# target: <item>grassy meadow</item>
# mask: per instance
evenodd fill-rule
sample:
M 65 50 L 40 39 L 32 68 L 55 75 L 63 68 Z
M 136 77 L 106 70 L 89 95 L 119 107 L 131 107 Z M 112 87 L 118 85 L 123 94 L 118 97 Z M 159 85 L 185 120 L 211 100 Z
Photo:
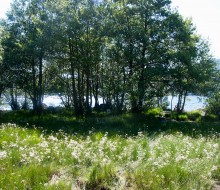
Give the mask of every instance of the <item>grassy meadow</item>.
M 180 122 L 172 121 L 163 122 L 140 115 L 103 116 L 80 119 L 55 115 L 35 116 L 27 115 L 27 113 L 14 112 L 0 115 L 0 189 L 4 190 L 13 189 L 25 190 L 30 189 L 34 189 L 38 190 L 45 189 L 77 190 L 84 189 L 104 190 L 109 189 L 131 190 L 140 189 L 158 190 L 163 189 L 175 190 L 180 189 L 184 190 L 203 189 L 210 190 L 215 182 L 220 180 L 220 150 L 219 123 Z

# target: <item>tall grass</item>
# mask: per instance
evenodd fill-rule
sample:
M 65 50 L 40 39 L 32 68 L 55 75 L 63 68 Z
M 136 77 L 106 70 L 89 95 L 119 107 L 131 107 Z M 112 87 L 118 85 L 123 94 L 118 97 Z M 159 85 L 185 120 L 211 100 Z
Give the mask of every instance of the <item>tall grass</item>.
M 107 133 L 90 131 L 90 134 L 85 136 L 78 134 L 71 135 L 67 134 L 61 130 L 52 134 L 47 134 L 37 129 L 29 129 L 20 127 L 14 124 L 2 124 L 0 127 L 0 189 L 73 189 L 149 189 L 153 190 L 162 189 L 210 189 L 214 182 L 220 175 L 220 142 L 219 137 L 215 136 L 206 137 L 198 136 L 194 138 L 179 132 L 168 134 L 162 133 L 156 136 L 150 136 L 141 132 L 134 136 L 107 135 Z

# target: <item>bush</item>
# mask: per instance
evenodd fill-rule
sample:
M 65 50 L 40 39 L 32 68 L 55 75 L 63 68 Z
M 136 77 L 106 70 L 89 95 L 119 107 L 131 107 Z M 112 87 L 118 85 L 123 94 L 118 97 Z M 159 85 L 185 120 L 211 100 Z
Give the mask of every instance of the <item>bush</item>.
M 188 116 L 185 114 L 181 114 L 177 116 L 177 120 L 182 121 L 187 121 L 188 120 Z
M 199 110 L 195 111 L 192 111 L 187 113 L 187 115 L 188 119 L 192 121 L 197 121 L 195 120 L 201 119 L 202 115 L 201 111 L 197 111 Z
M 164 111 L 163 112 L 163 116 L 166 118 L 172 118 L 172 112 L 170 110 L 166 110 Z
M 220 113 L 220 91 L 219 93 L 215 93 L 210 97 L 209 97 L 207 101 L 208 105 L 206 107 L 206 113 L 211 114 L 216 114 L 216 115 Z
M 202 119 L 202 121 L 213 122 L 214 121 L 218 121 L 218 119 L 217 115 L 212 114 L 209 114 L 205 115 Z
M 172 113 L 171 111 L 170 118 L 176 120 L 178 116 L 177 112 L 173 111 Z
M 162 112 L 163 112 L 162 108 L 158 107 L 158 108 L 149 109 L 146 113 L 146 116 L 150 118 L 155 118 L 159 116 L 162 116 Z

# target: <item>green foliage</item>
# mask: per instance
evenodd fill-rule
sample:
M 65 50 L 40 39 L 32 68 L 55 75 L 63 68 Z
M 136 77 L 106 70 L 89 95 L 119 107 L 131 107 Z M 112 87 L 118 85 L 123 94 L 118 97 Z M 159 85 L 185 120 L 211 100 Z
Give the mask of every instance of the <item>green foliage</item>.
M 98 165 L 94 165 L 91 172 L 90 173 L 89 180 L 86 184 L 86 189 L 95 189 L 110 188 L 115 185 L 116 182 L 117 184 L 118 178 L 117 180 L 116 172 L 114 169 L 114 165 L 110 164 L 106 164 L 102 165 L 100 164 L 96 164 Z
M 220 93 L 218 92 L 217 92 L 213 94 L 208 98 L 208 101 L 207 99 L 208 105 L 206 107 L 206 112 L 212 114 L 216 114 L 217 116 L 220 112 Z
M 192 112 L 187 112 L 187 116 L 189 120 L 193 121 L 197 121 L 201 119 L 202 115 L 201 111 L 190 111 Z
M 118 113 L 122 113 L 129 109 L 135 112 L 142 112 L 144 108 L 154 104 L 154 100 L 163 97 L 168 94 L 178 94 L 181 100 L 190 92 L 205 94 L 213 88 L 211 76 L 215 73 L 215 65 L 206 42 L 195 33 L 195 28 L 189 19 L 184 20 L 180 14 L 170 8 L 171 0 L 160 0 L 150 1 L 146 0 L 134 1 L 99 1 L 85 0 L 79 1 L 65 0 L 44 1 L 40 0 L 17 0 L 13 2 L 7 18 L 2 24 L 1 31 L 0 48 L 4 50 L 0 54 L 3 59 L 0 63 L 0 95 L 6 88 L 15 89 L 20 89 L 23 94 L 27 94 L 32 101 L 33 109 L 37 112 L 42 112 L 42 101 L 44 93 L 55 93 L 60 95 L 66 108 L 73 110 L 76 116 L 81 117 L 92 113 L 92 98 L 98 111 L 99 106 L 99 98 L 103 98 L 105 104 L 110 105 L 111 109 Z M 184 111 L 184 101 L 179 101 L 179 110 Z
M 162 115 L 163 110 L 161 109 L 163 108 L 157 107 L 159 108 L 154 108 L 150 109 L 145 113 L 147 117 L 151 118 L 155 118 Z
M 205 115 L 202 119 L 203 121 L 212 122 L 220 120 L 219 119 L 217 115 L 213 114 L 209 114 Z
M 163 111 L 163 116 L 166 118 L 172 118 L 172 112 L 170 111 Z
M 188 116 L 185 114 L 178 114 L 177 119 L 177 120 L 182 121 L 187 121 L 188 120 Z
M 164 112 L 158 112 L 151 115 L 153 117 L 149 117 L 145 114 L 136 114 L 104 115 L 95 114 L 90 117 L 82 118 L 78 119 L 69 113 L 69 115 L 62 112 L 54 114 L 46 113 L 40 116 L 31 111 L 20 110 L 18 111 L 0 112 L 0 123 L 15 123 L 26 128 L 36 128 L 45 133 L 51 133 L 58 132 L 62 129 L 66 133 L 70 134 L 83 135 L 87 135 L 92 132 L 96 132 L 97 134 L 102 136 L 104 134 L 99 134 L 99 132 L 103 133 L 107 132 L 109 136 L 115 136 L 120 135 L 124 136 L 129 135 L 137 135 L 139 131 L 143 131 L 148 134 L 153 134 L 161 132 L 161 130 L 165 132 L 170 131 L 180 131 L 185 134 L 189 135 L 196 136 L 200 134 L 206 136 L 212 134 L 216 132 L 220 132 L 220 128 L 218 127 L 218 123 L 207 123 L 205 122 L 209 116 L 203 116 L 201 119 L 202 123 L 198 122 L 177 122 L 178 113 L 172 112 L 171 117 L 164 120 L 163 121 L 155 117 L 157 114 L 163 117 Z M 218 117 L 215 115 L 208 121 L 218 121 Z

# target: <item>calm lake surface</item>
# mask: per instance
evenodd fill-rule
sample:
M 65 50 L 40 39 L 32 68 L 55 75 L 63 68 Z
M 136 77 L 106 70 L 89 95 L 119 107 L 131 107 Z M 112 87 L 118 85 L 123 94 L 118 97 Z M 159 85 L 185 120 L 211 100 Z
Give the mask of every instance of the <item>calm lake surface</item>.
M 184 110 L 187 111 L 191 111 L 200 109 L 204 109 L 207 104 L 206 101 L 207 98 L 205 97 L 198 96 L 192 95 L 188 95 L 190 96 L 187 96 L 185 105 Z M 172 107 L 174 108 L 176 104 L 177 106 L 178 99 L 179 98 L 175 97 L 173 99 L 173 105 Z M 171 101 L 172 97 L 170 96 L 168 96 L 168 101 L 171 105 Z M 169 107 L 170 109 L 170 106 Z
M 204 109 L 206 105 L 206 98 L 204 97 L 199 96 L 189 95 L 186 99 L 185 109 L 183 110 L 187 111 L 191 111 L 200 109 Z M 50 95 L 52 96 L 45 96 L 43 102 L 45 104 L 48 106 L 52 106 L 55 107 L 59 106 L 63 107 L 62 102 L 59 96 L 55 95 Z M 8 102 L 3 98 L 2 99 L 2 103 L 0 106 L 0 110 L 11 110 L 11 108 Z M 174 97 L 173 100 L 173 109 L 177 103 L 177 97 Z M 170 108 L 172 96 L 168 96 L 167 99 L 169 103 L 170 104 L 168 108 Z M 21 99 L 17 99 L 21 102 L 23 101 L 23 98 L 19 98 Z M 100 103 L 102 103 L 102 99 L 100 99 Z

